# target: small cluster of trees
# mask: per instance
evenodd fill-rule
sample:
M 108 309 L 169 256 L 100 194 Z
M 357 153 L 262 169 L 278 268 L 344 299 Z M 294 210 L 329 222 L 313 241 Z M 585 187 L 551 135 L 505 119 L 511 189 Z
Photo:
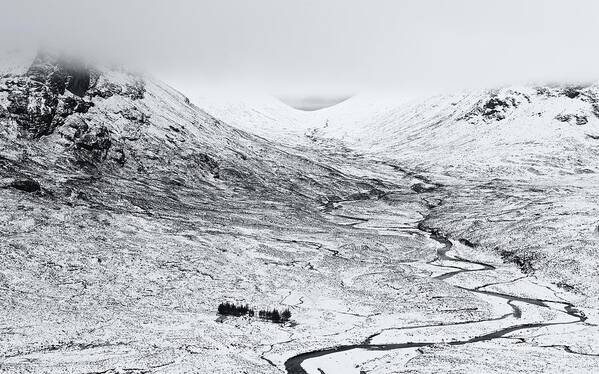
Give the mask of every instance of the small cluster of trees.
M 276 309 L 271 310 L 273 311 L 264 310 L 260 310 L 258 314 L 259 318 L 271 320 L 271 321 L 276 323 L 281 322 L 288 322 L 291 317 L 291 313 L 288 308 L 280 312 Z
M 239 316 L 248 315 L 253 318 L 254 314 L 254 310 L 250 309 L 248 305 L 237 305 L 227 302 L 223 303 L 220 303 L 218 307 L 218 313 L 222 315 L 226 315 Z
M 218 307 L 218 313 L 221 315 L 229 315 L 238 317 L 246 315 L 250 317 L 255 317 L 255 310 L 247 305 L 238 305 L 227 302 L 224 303 L 220 303 Z M 280 312 L 276 309 L 271 310 L 258 310 L 258 317 L 262 319 L 266 319 L 276 323 L 286 322 L 290 320 L 291 316 L 291 313 L 289 309 L 286 309 Z

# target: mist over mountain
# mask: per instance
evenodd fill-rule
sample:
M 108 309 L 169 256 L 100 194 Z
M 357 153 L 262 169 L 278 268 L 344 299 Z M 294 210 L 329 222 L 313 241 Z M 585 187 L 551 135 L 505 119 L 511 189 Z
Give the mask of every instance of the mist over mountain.
M 290 374 L 485 373 L 596 373 L 599 366 L 599 89 L 596 68 L 597 3 L 589 1 L 417 1 L 253 1 L 57 1 L 50 4 L 29 0 L 4 4 L 0 38 L 0 373 L 286 373 Z
M 2 325 L 7 337 L 2 344 L 2 368 L 11 372 L 279 372 L 298 373 L 414 370 L 433 373 L 451 363 L 452 367 L 515 371 L 543 367 L 591 373 L 596 366 L 597 270 L 596 174 L 599 115 L 597 85 L 563 85 L 509 87 L 411 99 L 360 95 L 316 112 L 297 110 L 270 96 L 257 96 L 250 100 L 192 100 L 160 81 L 122 69 L 92 65 L 58 54 L 42 53 L 5 58 L 0 83 L 0 173 L 2 202 Z M 273 323 L 249 314 L 216 315 L 224 301 L 289 311 L 283 322 Z M 534 330 L 544 331 L 542 340 L 534 336 Z M 515 333 L 520 344 L 509 343 Z

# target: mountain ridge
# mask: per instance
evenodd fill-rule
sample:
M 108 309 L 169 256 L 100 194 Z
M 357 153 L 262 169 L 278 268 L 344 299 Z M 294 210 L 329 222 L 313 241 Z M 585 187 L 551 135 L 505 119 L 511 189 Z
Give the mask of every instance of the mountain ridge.
M 47 55 L 30 66 L 0 75 L 0 309 L 0 370 L 18 373 L 165 372 L 259 373 L 290 372 L 388 372 L 394 370 L 438 372 L 450 364 L 461 370 L 485 371 L 490 366 L 508 371 L 515 355 L 521 368 L 567 367 L 590 373 L 596 365 L 596 288 L 593 283 L 596 241 L 594 234 L 597 195 L 588 173 L 556 174 L 557 166 L 547 167 L 543 179 L 520 166 L 499 175 L 496 167 L 485 170 L 488 158 L 473 164 L 470 145 L 450 136 L 444 126 L 463 126 L 461 136 L 475 137 L 477 127 L 497 135 L 515 112 L 494 100 L 490 109 L 470 97 L 460 112 L 446 113 L 452 102 L 436 106 L 435 101 L 401 104 L 354 98 L 338 106 L 306 115 L 270 101 L 224 108 L 195 105 L 181 93 L 159 81 L 119 68 L 74 65 Z M 282 324 L 217 314 L 222 302 L 292 311 L 292 320 Z M 593 143 L 581 133 L 597 124 L 593 117 L 585 125 L 564 113 L 564 118 L 550 123 L 579 131 L 574 149 L 555 156 L 559 160 Z M 560 148 L 529 147 L 526 155 L 547 154 Z M 517 141 L 504 145 L 499 137 L 495 148 L 521 149 Z M 594 149 L 588 148 L 583 164 L 594 159 Z M 459 118 L 472 111 L 475 125 Z M 517 345 L 505 334 L 518 332 Z M 438 123 L 444 117 L 456 118 L 456 122 Z

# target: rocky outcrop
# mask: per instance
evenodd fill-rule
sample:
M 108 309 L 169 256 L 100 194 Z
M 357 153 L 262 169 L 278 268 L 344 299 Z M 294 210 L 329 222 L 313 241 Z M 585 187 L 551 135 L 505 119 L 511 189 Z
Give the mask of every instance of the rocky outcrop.
M 138 100 L 143 98 L 145 94 L 145 83 L 143 79 L 129 74 L 126 83 L 120 84 L 103 79 L 100 72 L 80 62 L 45 53 L 39 53 L 24 75 L 8 76 L 0 82 L 0 92 L 7 92 L 6 97 L 8 104 L 5 109 L 0 110 L 0 117 L 9 117 L 17 123 L 23 137 L 34 139 L 53 134 L 56 128 L 64 125 L 72 114 L 83 114 L 95 105 L 92 101 L 94 97 L 106 98 L 116 95 L 124 96 L 133 100 Z M 143 115 L 135 121 L 145 121 Z
M 57 127 L 63 125 L 66 118 L 74 113 L 85 113 L 94 104 L 82 98 L 89 88 L 91 77 L 89 70 L 83 65 L 58 59 L 52 56 L 44 54 L 39 54 L 25 74 L 21 76 L 11 77 L 4 82 L 8 94 L 7 98 L 9 103 L 7 111 L 11 117 L 15 120 L 26 137 L 35 138 L 52 134 Z
M 29 178 L 24 178 L 22 179 L 13 179 L 4 184 L 4 186 L 16 189 L 22 191 L 30 193 L 40 191 L 41 189 L 39 182 Z
M 92 129 L 85 128 L 81 129 L 76 133 L 74 141 L 74 151 L 77 161 L 81 163 L 92 164 L 96 164 L 106 159 L 109 150 L 112 144 L 110 133 L 106 127 L 102 126 L 101 127 Z
M 582 92 L 585 87 L 583 86 L 567 86 L 569 87 L 565 87 L 561 90 L 561 94 L 569 98 L 573 99 L 577 98 L 583 94 Z
M 510 91 L 506 92 L 491 92 L 488 98 L 480 100 L 470 112 L 462 118 L 471 121 L 478 117 L 482 118 L 485 122 L 500 121 L 506 118 L 511 112 L 511 111 L 519 106 L 524 102 L 530 102 L 530 98 L 524 94 L 514 91 Z
M 73 186 L 87 191 L 88 202 L 95 201 L 123 208 L 122 201 L 131 201 L 134 206 L 148 196 L 139 197 L 138 183 L 153 186 L 152 195 L 157 205 L 179 204 L 181 199 L 188 199 L 186 188 L 195 185 L 194 199 L 199 200 L 225 189 L 263 194 L 272 191 L 282 194 L 296 193 L 303 198 L 334 191 L 341 196 L 347 196 L 354 192 L 364 191 L 353 198 L 380 198 L 385 192 L 370 184 L 357 187 L 355 181 L 345 183 L 346 177 L 328 165 L 297 156 L 249 134 L 231 127 L 194 106 L 180 93 L 159 82 L 113 67 L 91 67 L 46 55 L 39 55 L 30 67 L 0 77 L 0 108 L 6 108 L 4 117 L 0 119 L 0 140 L 4 148 L 0 155 L 10 158 L 10 170 L 0 170 L 0 177 L 14 176 L 17 171 L 24 176 L 32 175 L 43 176 L 44 193 L 49 190 L 56 196 L 69 196 Z M 101 195 L 107 191 L 116 197 L 112 200 Z M 322 182 L 314 183 L 322 175 Z
M 196 159 L 200 165 L 202 167 L 213 175 L 213 177 L 218 179 L 220 176 L 220 167 L 216 160 L 210 156 L 204 153 L 199 153 L 196 158 Z
M 555 119 L 561 122 L 567 123 L 574 122 L 575 124 L 580 126 L 585 125 L 588 123 L 588 117 L 582 114 L 560 114 L 555 117 Z
M 534 264 L 538 259 L 536 254 L 527 252 L 517 253 L 516 252 L 503 249 L 499 253 L 502 259 L 506 263 L 512 263 L 516 265 L 524 274 L 529 274 L 534 273 L 535 269 Z
M 417 183 L 413 185 L 412 184 L 411 188 L 414 192 L 419 193 L 426 193 L 435 191 L 438 187 L 437 185 L 422 183 Z
M 146 91 L 144 80 L 138 77 L 131 82 L 123 85 L 116 84 L 116 83 L 99 79 L 97 83 L 92 86 L 88 92 L 89 97 L 100 97 L 105 99 L 117 95 L 124 96 L 136 100 L 143 99 Z

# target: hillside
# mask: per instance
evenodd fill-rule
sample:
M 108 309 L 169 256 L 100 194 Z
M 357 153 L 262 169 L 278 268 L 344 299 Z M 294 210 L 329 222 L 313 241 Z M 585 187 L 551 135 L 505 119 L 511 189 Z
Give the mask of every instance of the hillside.
M 371 159 L 371 164 L 387 164 L 407 172 L 425 176 L 439 187 L 433 195 L 444 203 L 434 209 L 426 223 L 457 237 L 465 237 L 485 250 L 519 265 L 527 272 L 541 274 L 568 289 L 576 289 L 583 295 L 592 295 L 589 305 L 596 302 L 599 292 L 594 281 L 598 267 L 596 205 L 597 168 L 599 156 L 599 85 L 551 85 L 531 87 L 508 87 L 415 98 L 381 98 L 371 95 L 359 95 L 335 106 L 307 114 L 289 131 L 280 132 L 276 125 L 276 112 L 270 111 L 268 122 L 261 117 L 249 118 L 242 122 L 245 128 L 258 127 L 261 135 L 273 139 L 286 139 L 297 147 L 326 150 L 327 154 L 351 154 Z M 236 126 L 241 126 L 234 108 L 216 111 Z M 286 118 L 291 109 L 281 107 L 281 117 Z
M 330 273 L 327 264 L 335 253 L 320 248 L 369 241 L 369 236 L 355 238 L 353 231 L 320 215 L 323 204 L 330 199 L 365 199 L 359 192 L 378 196 L 380 190 L 410 186 L 399 178 L 387 182 L 375 178 L 376 170 L 353 176 L 287 147 L 234 128 L 200 110 L 177 91 L 155 80 L 117 68 L 96 67 L 50 54 L 40 54 L 27 65 L 12 65 L 0 77 L 0 223 L 2 239 L 0 247 L 1 328 L 5 337 L 0 344 L 1 369 L 11 372 L 102 372 L 137 372 L 163 366 L 174 372 L 193 368 L 215 372 L 273 370 L 268 360 L 260 357 L 263 351 L 287 334 L 287 329 L 276 325 L 246 325 L 252 339 L 239 337 L 230 323 L 223 324 L 215 315 L 219 302 L 240 300 L 268 307 L 280 307 L 286 296 L 311 283 L 319 293 L 334 295 L 337 273 Z M 309 339 L 316 326 L 331 312 L 326 309 L 313 313 L 299 313 L 298 339 Z M 360 306 L 361 298 L 350 301 Z
M 391 110 L 374 112 L 370 120 L 348 127 L 346 122 L 331 120 L 328 128 L 315 130 L 326 142 L 341 139 L 351 148 L 426 175 L 442 186 L 443 204 L 435 209 L 428 224 L 458 236 L 462 236 L 509 261 L 519 263 L 524 270 L 544 275 L 556 283 L 592 296 L 588 303 L 595 304 L 599 291 L 592 279 L 597 276 L 599 254 L 597 250 L 597 168 L 599 157 L 599 87 L 595 85 L 557 85 L 540 87 L 514 87 L 452 95 L 443 95 L 407 102 Z
M 398 102 L 358 96 L 321 112 L 299 112 L 269 98 L 229 103 L 211 101 L 192 103 L 182 94 L 158 80 L 119 68 L 99 67 L 44 52 L 24 59 L 10 59 L 0 75 L 0 184 L 0 371 L 14 373 L 337 373 L 440 372 L 450 364 L 458 371 L 560 371 L 593 372 L 597 365 L 596 271 L 594 158 L 595 88 L 514 89 Z M 218 313 L 224 302 L 264 310 L 291 310 L 290 320 L 278 324 L 255 316 Z

